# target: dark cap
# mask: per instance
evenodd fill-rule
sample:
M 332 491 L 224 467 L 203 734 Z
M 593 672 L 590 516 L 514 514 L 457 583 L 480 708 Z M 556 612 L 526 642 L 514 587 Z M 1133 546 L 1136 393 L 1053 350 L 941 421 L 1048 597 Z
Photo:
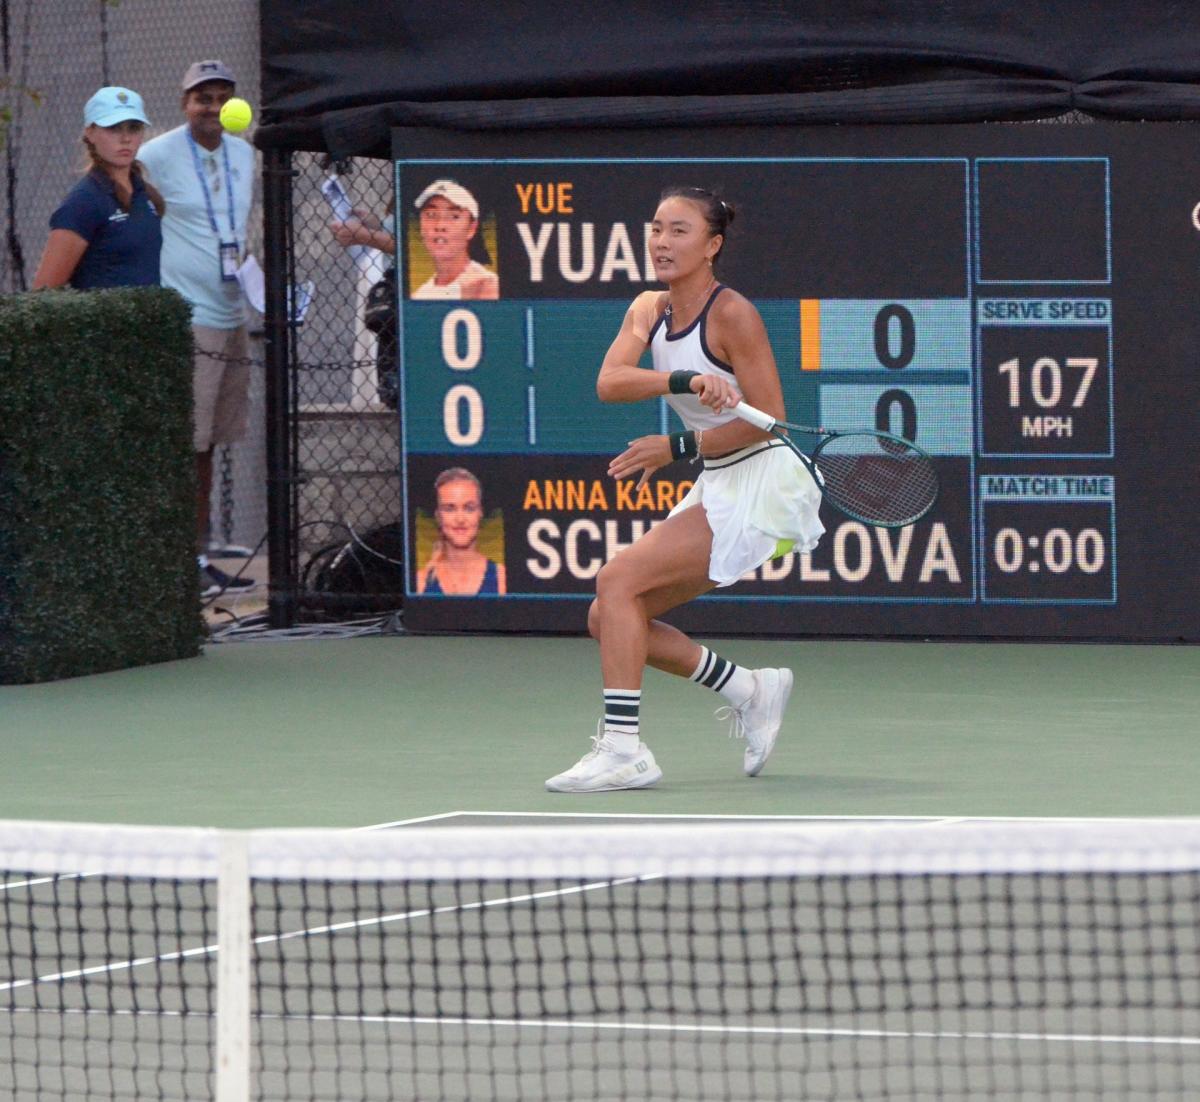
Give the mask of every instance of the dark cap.
M 189 66 L 183 78 L 182 88 L 185 92 L 201 84 L 212 81 L 223 81 L 232 84 L 236 84 L 236 80 L 231 70 L 221 60 L 205 60 L 196 62 Z

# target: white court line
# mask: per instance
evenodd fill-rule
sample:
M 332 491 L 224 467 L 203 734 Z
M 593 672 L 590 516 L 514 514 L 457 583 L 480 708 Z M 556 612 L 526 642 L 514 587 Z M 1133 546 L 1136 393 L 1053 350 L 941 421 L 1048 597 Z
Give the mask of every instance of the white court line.
M 779 821 L 803 823 L 842 822 L 910 822 L 949 825 L 964 823 L 1044 823 L 1048 824 L 1087 823 L 1164 823 L 1180 816 L 1146 816 L 1132 817 L 1110 816 L 1070 817 L 1038 816 L 986 816 L 964 815 L 927 816 L 913 815 L 833 815 L 756 815 L 677 813 L 605 813 L 526 811 L 511 812 L 462 810 L 429 817 L 443 819 L 458 816 L 469 817 L 520 818 L 573 818 L 596 819 Z M 397 826 L 411 821 L 401 821 Z
M 549 1019 L 520 1019 L 375 1015 L 289 1014 L 265 1013 L 254 1016 L 260 1021 L 350 1024 L 459 1026 L 549 1030 L 656 1032 L 769 1037 L 811 1037 L 832 1039 L 882 1039 L 952 1041 L 970 1040 L 1141 1046 L 1199 1047 L 1199 1036 L 1172 1036 L 985 1031 L 860 1029 L 826 1026 L 770 1026 Z M 156 1009 L 10 1007 L 8 1013 L 115 1017 L 214 1018 L 212 1011 L 200 1012 Z
M 371 831 L 387 829 L 451 818 L 465 814 L 471 814 L 461 811 L 450 811 L 436 814 L 358 827 L 349 829 L 356 831 Z
M 94 975 L 129 970 L 140 966 L 207 955 L 217 952 L 218 946 L 216 944 L 118 962 L 113 962 L 65 972 L 44 975 L 39 977 L 15 980 L 0 984 L 0 992 L 33 986 L 40 983 L 52 983 Z
M 662 879 L 657 874 L 591 882 L 585 884 L 508 897 L 457 904 L 355 920 L 276 935 L 264 935 L 254 940 L 254 944 L 272 943 L 366 927 L 442 914 L 468 912 L 511 903 L 521 903 L 578 894 L 599 889 Z
M 252 944 L 261 945 L 317 936 L 443 914 L 467 912 L 514 903 L 530 902 L 659 879 L 656 874 L 598 881 L 540 892 L 377 916 L 276 934 L 262 935 L 253 939 Z M 220 949 L 217 943 L 168 953 L 122 961 L 116 961 L 58 973 L 0 983 L 0 992 L 34 986 L 41 983 L 59 983 L 69 980 L 130 970 L 145 965 L 216 954 Z
M 813 822 L 846 820 L 851 821 L 941 821 L 937 816 L 877 815 L 754 815 L 685 813 L 608 813 L 527 811 L 515 812 L 471 811 L 464 810 L 431 817 L 446 818 L 455 816 L 470 817 L 518 818 L 577 818 L 594 819 L 691 820 L 780 821 Z
M 35 879 L 20 881 L 12 881 L 0 884 L 0 892 L 33 887 L 70 880 L 78 880 L 103 875 L 98 873 L 62 873 Z
M 28 887 L 38 886 L 49 883 L 54 883 L 65 877 L 61 875 L 55 875 L 36 879 L 20 881 L 12 881 L 0 884 L 0 891 L 5 891 Z M 68 878 L 77 876 L 80 874 L 66 874 Z
M 683 1023 L 613 1022 L 590 1020 L 455 1018 L 399 1016 L 308 1015 L 302 1020 L 375 1024 L 477 1025 L 548 1029 L 671 1032 L 736 1035 L 803 1036 L 898 1039 L 1052 1041 L 1074 1043 L 1106 1043 L 1136 1045 L 1200 1046 L 1200 1037 L 1188 1036 L 1169 1037 L 1096 1034 L 1047 1034 L 1018 1032 L 877 1030 L 824 1027 L 709 1025 Z

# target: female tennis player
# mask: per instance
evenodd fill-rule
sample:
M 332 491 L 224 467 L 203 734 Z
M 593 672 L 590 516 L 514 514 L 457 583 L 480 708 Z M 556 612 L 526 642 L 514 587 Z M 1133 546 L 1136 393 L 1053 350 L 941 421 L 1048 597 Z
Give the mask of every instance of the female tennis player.
M 650 248 L 655 270 L 669 291 L 643 293 L 632 303 L 600 369 L 596 388 L 602 401 L 629 402 L 666 396 L 687 431 L 638 438 L 608 466 L 610 476 L 646 483 L 657 470 L 682 457 L 704 462 L 694 486 L 664 520 L 606 564 L 597 577 L 597 594 L 589 612 L 589 630 L 600 644 L 605 714 L 591 749 L 577 764 L 545 782 L 551 792 L 594 792 L 651 786 L 663 775 L 652 754 L 640 738 L 639 715 L 643 670 L 646 665 L 696 681 L 721 693 L 729 705 L 716 713 L 732 718 L 731 733 L 745 738 L 744 772 L 756 776 L 773 749 L 793 682 L 790 669 L 745 669 L 721 657 L 655 617 L 717 587 L 730 586 L 747 572 L 792 549 L 810 552 L 824 531 L 818 516 L 821 491 L 784 444 L 730 412 L 741 399 L 780 418 L 784 412 L 780 381 L 763 322 L 749 300 L 717 282 L 713 271 L 735 211 L 713 192 L 693 187 L 665 190 L 651 225 Z M 653 358 L 653 371 L 636 366 L 648 346 Z
M 441 472 L 433 483 L 436 500 L 435 521 L 438 531 L 438 540 L 430 560 L 418 575 L 418 594 L 451 596 L 506 593 L 506 569 L 504 563 L 496 563 L 481 552 L 477 547 L 483 516 L 483 488 L 478 478 L 464 467 L 452 467 Z

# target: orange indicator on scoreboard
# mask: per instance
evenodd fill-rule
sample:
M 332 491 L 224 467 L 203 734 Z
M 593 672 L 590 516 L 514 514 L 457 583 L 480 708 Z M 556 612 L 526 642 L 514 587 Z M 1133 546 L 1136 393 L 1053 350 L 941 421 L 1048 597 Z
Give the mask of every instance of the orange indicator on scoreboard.
M 816 371 L 820 369 L 820 301 L 815 299 L 801 299 L 800 304 L 800 354 L 802 371 Z

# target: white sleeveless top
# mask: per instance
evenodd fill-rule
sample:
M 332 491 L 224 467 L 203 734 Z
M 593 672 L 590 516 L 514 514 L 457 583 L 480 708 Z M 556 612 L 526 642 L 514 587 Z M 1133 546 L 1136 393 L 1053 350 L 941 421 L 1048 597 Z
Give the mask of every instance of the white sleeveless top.
M 456 280 L 448 284 L 438 285 L 434 276 L 413 291 L 410 297 L 415 300 L 426 300 L 443 299 L 458 300 L 462 299 L 462 285 L 461 281 L 463 277 L 495 279 L 495 274 L 477 261 L 471 260 Z
M 706 337 L 707 317 L 713 302 L 724 288 L 718 284 L 712 292 L 698 318 L 685 329 L 677 333 L 668 333 L 669 307 L 650 332 L 649 345 L 655 371 L 667 373 L 680 370 L 720 376 L 736 384 L 732 366 L 718 359 L 709 348 Z M 730 410 L 715 413 L 693 394 L 668 394 L 664 397 L 689 430 L 709 430 L 737 419 Z
M 803 554 L 815 548 L 824 530 L 819 515 L 821 492 L 814 479 L 781 441 L 758 442 L 721 457 L 707 457 L 692 487 L 671 511 L 672 517 L 697 504 L 703 506 L 712 537 L 708 576 L 719 587 L 729 586 L 771 558 L 790 551 Z M 656 372 L 683 370 L 720 376 L 736 384 L 732 367 L 714 356 L 706 338 L 707 315 L 722 286 L 716 286 L 695 322 L 679 333 L 667 333 L 667 315 L 652 321 L 659 300 L 659 292 L 644 292 L 631 307 L 634 332 L 640 336 L 649 326 L 648 342 Z M 726 424 L 737 416 L 729 411 L 716 415 L 694 395 L 666 395 L 666 399 L 690 430 L 705 430 Z

